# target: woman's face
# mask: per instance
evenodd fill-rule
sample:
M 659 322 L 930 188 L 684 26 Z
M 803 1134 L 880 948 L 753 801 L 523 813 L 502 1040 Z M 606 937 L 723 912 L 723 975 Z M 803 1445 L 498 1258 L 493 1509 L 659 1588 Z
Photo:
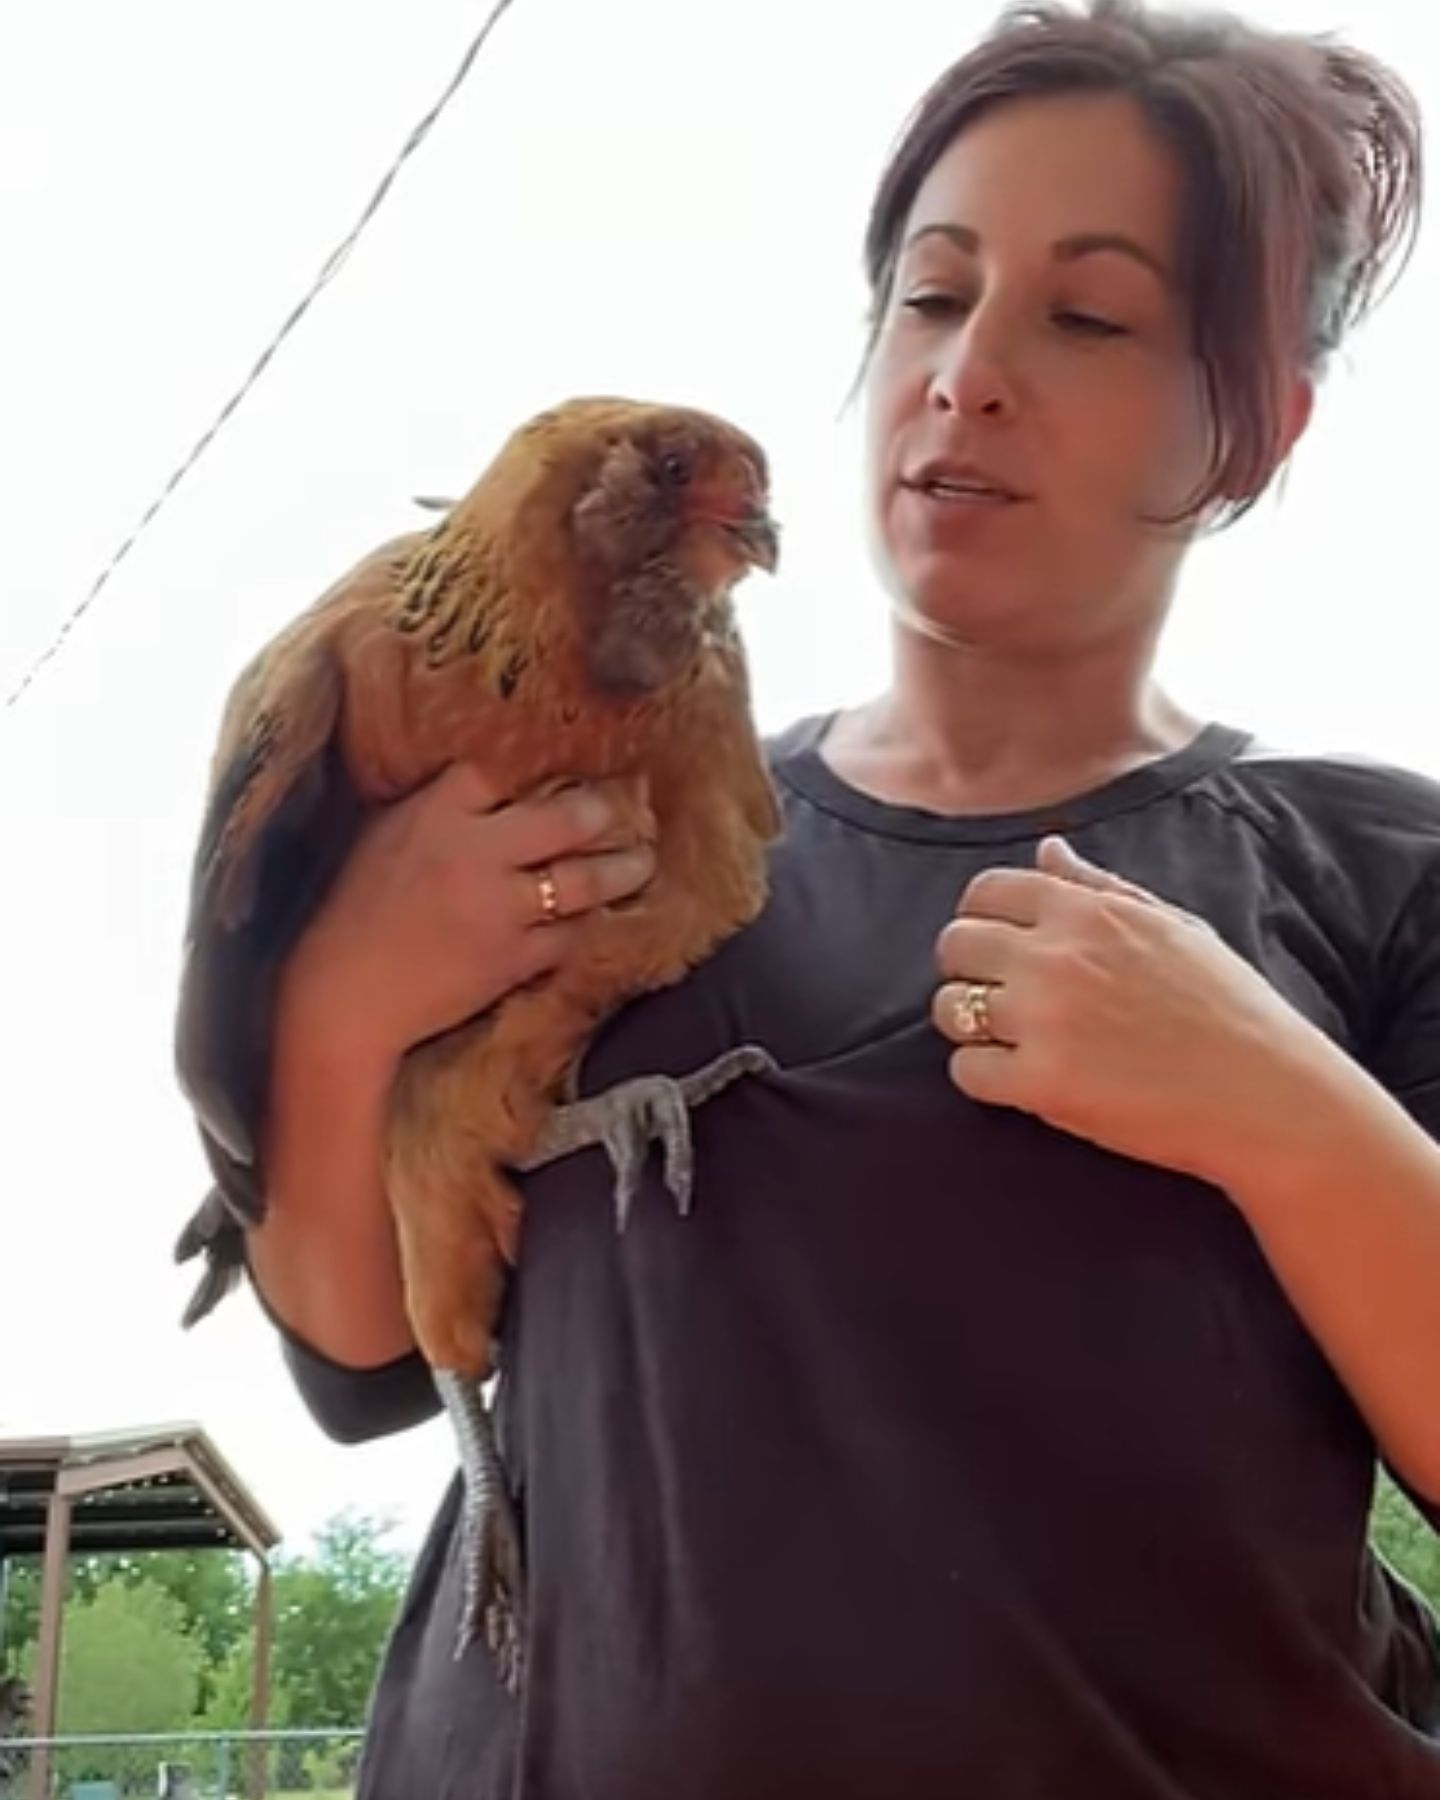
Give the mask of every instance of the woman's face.
M 1068 95 L 1000 104 L 964 130 L 932 168 L 913 206 L 867 377 L 868 473 L 874 535 L 888 581 L 907 611 L 953 640 L 1045 652 L 1081 648 L 1155 626 L 1188 533 L 1143 522 L 1176 512 L 1192 498 L 1208 464 L 1208 429 L 1175 270 L 1181 197 L 1179 168 L 1129 99 L 1110 95 Z

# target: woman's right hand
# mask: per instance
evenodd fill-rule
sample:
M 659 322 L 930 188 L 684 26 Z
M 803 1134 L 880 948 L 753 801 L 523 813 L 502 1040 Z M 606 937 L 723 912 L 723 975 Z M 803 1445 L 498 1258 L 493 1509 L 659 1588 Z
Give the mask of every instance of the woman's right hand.
M 650 821 L 630 782 L 593 782 L 538 798 L 511 799 L 499 793 L 475 766 L 457 762 L 423 788 L 377 812 L 366 824 L 333 886 L 284 968 L 279 997 L 288 1028 L 321 1037 L 335 1055 L 388 1072 L 412 1046 L 483 1011 L 514 988 L 557 966 L 586 913 L 637 894 L 654 872 L 654 853 L 641 836 Z M 544 875 L 552 877 L 558 918 L 546 921 Z

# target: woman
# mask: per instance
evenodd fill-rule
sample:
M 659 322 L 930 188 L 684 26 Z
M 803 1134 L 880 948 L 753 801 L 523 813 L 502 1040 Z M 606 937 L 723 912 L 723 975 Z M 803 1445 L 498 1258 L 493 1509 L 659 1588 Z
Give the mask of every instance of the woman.
M 1440 1521 L 1440 1149 L 1440 789 L 1400 770 L 1266 753 L 1241 732 L 1190 717 L 1152 681 L 1154 647 L 1193 535 L 1254 503 L 1305 431 L 1315 379 L 1414 221 L 1419 131 L 1403 88 L 1363 56 L 1246 28 L 1103 7 L 1014 17 L 938 82 L 905 132 L 879 190 L 867 242 L 876 313 L 866 388 L 874 540 L 895 611 L 893 681 L 872 705 L 792 729 L 773 748 L 787 818 L 766 915 L 681 987 L 627 1009 L 590 1056 L 587 1089 L 761 1042 L 782 1073 L 737 1085 L 697 1116 L 698 1204 L 686 1222 L 652 1189 L 617 1240 L 604 1157 L 590 1152 L 535 1175 L 505 1335 L 504 1431 L 528 1543 L 531 1667 L 517 1701 L 499 1691 L 482 1647 L 452 1660 L 460 1584 L 453 1493 L 421 1558 L 381 1676 L 360 1792 L 368 1800 L 808 1800 L 972 1795 L 990 1800 L 1262 1800 L 1440 1796 L 1440 1631 L 1364 1545 L 1377 1456 Z M 644 887 L 644 852 L 587 854 L 605 818 L 603 791 L 528 804 L 458 768 L 375 821 L 285 974 L 275 1039 L 269 1221 L 252 1243 L 255 1274 L 317 1416 L 341 1437 L 398 1430 L 435 1406 L 406 1328 L 379 1178 L 383 1098 L 402 1052 L 566 954 L 567 926 L 538 924 L 537 871 L 551 872 L 568 915 Z

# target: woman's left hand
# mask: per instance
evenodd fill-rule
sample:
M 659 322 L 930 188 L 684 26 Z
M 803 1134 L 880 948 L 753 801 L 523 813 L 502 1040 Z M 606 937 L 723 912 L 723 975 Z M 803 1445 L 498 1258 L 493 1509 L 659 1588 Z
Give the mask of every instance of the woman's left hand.
M 976 1101 L 1019 1108 L 1112 1151 L 1228 1187 L 1256 1169 L 1258 1159 L 1278 1159 L 1351 1069 L 1341 1052 L 1204 922 L 1080 858 L 1061 838 L 1048 838 L 1040 846 L 1035 869 L 987 869 L 970 883 L 936 947 L 943 982 L 934 999 L 933 1018 L 943 1034 L 959 1045 L 949 1065 L 955 1085 Z M 994 1041 L 976 1042 L 966 1035 L 964 1000 L 972 983 L 988 984 L 982 1014 Z

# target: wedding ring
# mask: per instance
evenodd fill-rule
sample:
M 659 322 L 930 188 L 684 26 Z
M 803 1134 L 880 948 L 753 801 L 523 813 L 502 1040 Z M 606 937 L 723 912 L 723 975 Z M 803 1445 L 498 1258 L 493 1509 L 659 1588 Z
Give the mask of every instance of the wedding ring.
M 990 993 L 997 984 L 967 981 L 959 984 L 959 990 L 952 1002 L 950 1019 L 953 1036 L 963 1044 L 984 1044 L 997 1042 L 991 1023 L 989 1004 Z
M 540 908 L 540 923 L 551 924 L 559 920 L 560 914 L 558 889 L 553 872 L 549 866 L 544 866 L 535 872 L 535 876 Z

